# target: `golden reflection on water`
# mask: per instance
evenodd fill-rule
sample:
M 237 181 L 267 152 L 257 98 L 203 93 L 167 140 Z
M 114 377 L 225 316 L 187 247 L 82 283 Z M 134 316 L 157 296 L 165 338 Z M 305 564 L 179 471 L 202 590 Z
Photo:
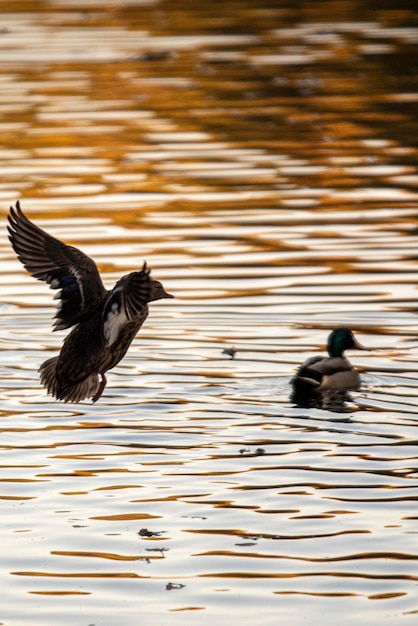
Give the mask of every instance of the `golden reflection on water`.
M 37 367 L 59 349 L 63 335 L 51 333 L 52 294 L 23 271 L 8 243 L 6 229 L 0 230 L 0 425 L 3 576 L 2 621 L 8 624 L 53 625 L 65 615 L 68 624 L 137 625 L 139 610 L 144 624 L 194 624 L 196 609 L 203 624 L 223 623 L 316 624 L 338 614 L 338 624 L 415 623 L 418 607 L 415 546 L 417 359 L 416 299 L 417 199 L 416 185 L 417 15 L 407 2 L 366 3 L 321 0 L 314 3 L 232 2 L 198 4 L 189 1 L 28 0 L 24 3 L 5 1 L 0 6 L 0 196 L 3 218 L 18 198 L 27 214 L 48 231 L 94 256 L 107 284 L 146 262 L 176 297 L 167 308 L 156 305 L 124 361 L 112 373 L 101 405 L 51 403 L 40 386 Z M 299 362 L 323 349 L 330 327 L 351 326 L 374 351 L 351 357 L 362 374 L 363 387 L 338 405 L 296 406 L 289 400 L 289 380 Z

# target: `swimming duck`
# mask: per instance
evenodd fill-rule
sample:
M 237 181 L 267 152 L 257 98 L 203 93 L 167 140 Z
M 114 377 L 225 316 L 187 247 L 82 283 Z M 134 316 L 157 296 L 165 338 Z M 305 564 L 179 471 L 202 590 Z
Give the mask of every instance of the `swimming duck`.
M 77 402 L 90 397 L 95 403 L 101 396 L 107 383 L 105 373 L 112 368 L 123 358 L 135 336 L 148 316 L 148 303 L 160 299 L 174 297 L 165 291 L 161 283 L 151 278 L 146 262 L 140 271 L 133 272 L 122 277 L 110 291 L 105 288 L 95 262 L 80 250 L 64 243 L 45 232 L 26 217 L 17 201 L 16 208 L 10 207 L 8 231 L 11 243 L 19 259 L 32 276 L 49 284 L 50 288 L 59 290 L 54 298 L 59 300 L 53 330 L 73 328 L 64 341 L 59 355 L 46 360 L 39 368 L 41 381 L 51 395 L 66 402 Z
M 369 350 L 360 344 L 354 336 L 352 331 L 347 328 L 337 328 L 330 333 L 327 345 L 328 357 L 319 356 L 311 357 L 300 366 L 291 382 L 296 393 L 314 393 L 326 390 L 334 390 L 345 391 L 359 388 L 361 382 L 359 374 L 345 357 L 344 352 L 349 349 Z

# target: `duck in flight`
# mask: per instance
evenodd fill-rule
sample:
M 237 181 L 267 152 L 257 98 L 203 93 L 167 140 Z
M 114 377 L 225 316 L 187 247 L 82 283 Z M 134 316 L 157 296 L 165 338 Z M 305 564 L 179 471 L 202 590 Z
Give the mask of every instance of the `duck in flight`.
M 41 382 L 52 396 L 66 402 L 78 402 L 89 397 L 95 403 L 101 396 L 107 383 L 105 373 L 116 365 L 125 355 L 132 341 L 148 316 L 148 302 L 174 297 L 165 291 L 161 283 L 151 278 L 150 271 L 145 263 L 140 271 L 136 271 L 123 276 L 110 291 L 105 288 L 95 262 L 80 250 L 64 243 L 45 232 L 26 217 L 17 201 L 15 210 L 12 206 L 8 218 L 9 239 L 20 261 L 32 276 L 49 284 L 50 288 L 59 290 L 55 297 L 58 301 L 53 330 L 73 328 L 64 341 L 59 355 L 46 360 L 40 367 Z

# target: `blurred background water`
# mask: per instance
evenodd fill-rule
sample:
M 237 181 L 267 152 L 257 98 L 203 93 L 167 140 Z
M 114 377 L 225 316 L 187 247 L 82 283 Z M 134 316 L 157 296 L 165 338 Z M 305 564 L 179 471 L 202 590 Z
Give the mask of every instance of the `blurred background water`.
M 0 5 L 0 349 L 0 436 L 1 584 L 0 623 L 9 626 L 115 626 L 284 624 L 416 624 L 418 610 L 417 489 L 417 191 L 418 13 L 416 3 L 406 0 L 369 1 L 189 0 L 4 0 Z M 51 233 L 94 257 L 109 287 L 124 273 L 141 267 L 144 259 L 176 299 L 152 304 L 149 318 L 122 363 L 108 375 L 109 383 L 99 403 L 61 404 L 46 396 L 36 372 L 41 362 L 59 350 L 64 334 L 51 332 L 52 292 L 24 272 L 7 239 L 6 214 L 18 198 L 29 217 Z M 363 385 L 346 403 L 318 408 L 297 407 L 289 400 L 289 381 L 299 362 L 323 349 L 330 328 L 348 325 L 372 352 L 349 355 L 362 374 Z M 223 352 L 234 346 L 234 360 Z

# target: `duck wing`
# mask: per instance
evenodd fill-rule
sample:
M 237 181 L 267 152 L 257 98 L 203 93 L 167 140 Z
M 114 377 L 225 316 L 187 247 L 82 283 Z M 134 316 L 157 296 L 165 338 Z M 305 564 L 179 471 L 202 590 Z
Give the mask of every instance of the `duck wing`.
M 47 233 L 33 223 L 25 216 L 18 201 L 15 210 L 12 206 L 8 218 L 9 223 L 8 228 L 10 241 L 19 259 L 30 274 L 39 280 L 43 280 L 49 284 L 52 289 L 61 289 L 54 299 L 60 299 L 55 317 L 54 330 L 58 330 L 68 328 L 88 317 L 90 313 L 105 296 L 106 291 L 95 263 L 91 258 L 76 248 L 65 244 Z
M 145 263 L 141 271 L 133 272 L 121 278 L 116 284 L 107 299 L 104 306 L 102 320 L 104 341 L 107 346 L 113 345 L 117 340 L 122 329 L 129 323 L 135 320 L 139 325 L 134 332 L 136 332 L 148 315 L 148 308 L 147 304 L 149 300 L 152 283 L 150 272 Z
M 360 375 L 353 367 L 349 361 L 343 357 L 332 357 L 324 359 L 321 363 L 314 364 L 310 371 L 312 378 L 315 374 L 320 376 L 320 390 L 332 390 L 345 391 L 359 388 L 361 383 Z
M 295 376 L 292 380 L 293 384 L 297 384 L 301 383 L 310 385 L 314 388 L 324 384 L 325 380 L 329 381 L 330 377 L 338 377 L 334 380 L 340 380 L 340 378 L 346 378 L 348 373 L 354 372 L 353 368 L 349 362 L 343 357 L 323 357 L 317 356 L 309 359 L 299 368 Z
M 351 365 L 348 360 L 342 357 L 326 357 L 324 358 L 319 358 L 315 361 L 306 365 L 311 371 L 315 371 L 323 376 L 330 376 L 337 373 L 342 372 L 349 371 L 353 369 Z
M 321 370 L 326 357 L 316 356 L 308 359 L 299 367 L 294 377 L 291 382 L 293 384 L 297 384 L 301 382 L 306 383 L 314 387 L 319 386 L 322 380 L 323 374 Z

